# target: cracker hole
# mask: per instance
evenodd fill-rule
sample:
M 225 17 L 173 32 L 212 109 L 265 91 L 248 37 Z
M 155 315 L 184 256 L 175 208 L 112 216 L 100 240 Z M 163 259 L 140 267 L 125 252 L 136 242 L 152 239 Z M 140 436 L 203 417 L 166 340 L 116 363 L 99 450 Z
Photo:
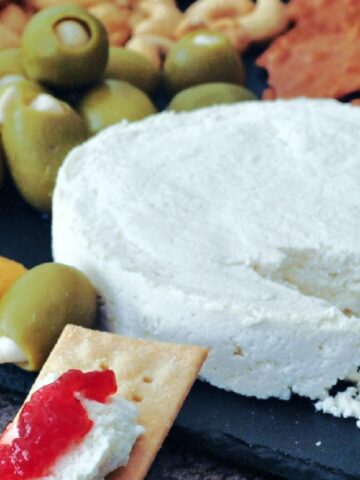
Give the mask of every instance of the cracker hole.
M 133 395 L 132 396 L 132 401 L 133 401 L 137 403 L 138 403 L 142 402 L 143 398 L 139 395 L 135 394 Z
M 101 362 L 99 366 L 100 370 L 107 370 L 109 369 L 109 365 L 105 362 Z
M 144 376 L 143 378 L 143 382 L 149 384 L 151 384 L 153 382 L 153 378 L 149 376 Z

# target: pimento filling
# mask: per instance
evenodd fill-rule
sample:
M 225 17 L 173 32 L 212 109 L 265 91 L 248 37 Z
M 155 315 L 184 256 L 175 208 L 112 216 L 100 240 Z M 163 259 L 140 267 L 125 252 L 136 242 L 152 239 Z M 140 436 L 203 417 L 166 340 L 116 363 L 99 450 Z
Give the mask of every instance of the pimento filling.
M 10 436 L 8 430 L 0 440 L 0 480 L 14 480 L 19 479 L 26 480 L 47 476 L 57 459 L 82 441 L 92 427 L 93 423 L 79 399 L 84 398 L 106 404 L 107 399 L 117 391 L 117 386 L 114 372 L 110 370 L 89 372 L 85 373 L 78 370 L 69 370 L 52 383 L 41 388 L 35 392 L 24 406 L 18 418 L 16 437 Z

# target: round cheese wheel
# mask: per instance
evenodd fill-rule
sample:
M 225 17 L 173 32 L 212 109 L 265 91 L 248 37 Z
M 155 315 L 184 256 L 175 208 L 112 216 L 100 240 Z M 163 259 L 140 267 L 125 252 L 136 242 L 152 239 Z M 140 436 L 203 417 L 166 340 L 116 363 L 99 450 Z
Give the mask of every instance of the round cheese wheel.
M 53 248 L 56 261 L 67 263 L 85 271 L 103 297 L 108 328 L 124 335 L 154 338 L 173 342 L 199 344 L 209 348 L 210 353 L 201 376 L 216 386 L 247 395 L 287 398 L 294 392 L 313 398 L 322 398 L 337 379 L 349 377 L 360 363 L 360 171 L 359 139 L 360 109 L 331 100 L 297 100 L 267 102 L 245 102 L 237 105 L 219 106 L 188 113 L 162 113 L 133 124 L 120 124 L 106 130 L 71 153 L 60 171 L 54 197 Z

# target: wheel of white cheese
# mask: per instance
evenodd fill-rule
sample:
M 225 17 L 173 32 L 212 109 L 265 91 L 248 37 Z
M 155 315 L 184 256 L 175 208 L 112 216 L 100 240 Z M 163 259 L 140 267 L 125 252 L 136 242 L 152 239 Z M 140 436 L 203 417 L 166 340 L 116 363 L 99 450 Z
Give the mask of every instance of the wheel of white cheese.
M 60 171 L 54 197 L 53 248 L 55 260 L 76 266 L 88 274 L 104 299 L 109 328 L 120 334 L 204 345 L 211 350 L 201 376 L 214 385 L 247 395 L 287 398 L 294 392 L 313 398 L 323 398 L 338 379 L 350 377 L 360 362 L 360 109 L 330 100 L 297 100 L 293 101 L 249 102 L 180 114 L 162 113 L 137 123 L 111 127 L 72 152 Z

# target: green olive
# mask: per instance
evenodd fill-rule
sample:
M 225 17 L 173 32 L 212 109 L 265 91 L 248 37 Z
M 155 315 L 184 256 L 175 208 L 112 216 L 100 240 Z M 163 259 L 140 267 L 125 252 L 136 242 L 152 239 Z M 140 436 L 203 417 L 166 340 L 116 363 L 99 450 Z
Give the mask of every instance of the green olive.
M 24 76 L 16 74 L 11 74 L 9 75 L 5 75 L 1 77 L 0 78 L 0 88 L 18 83 L 18 82 L 27 81 L 27 80 Z
M 126 81 L 135 86 L 148 93 L 152 93 L 158 85 L 160 78 L 160 72 L 152 63 L 136 52 L 122 47 L 111 47 L 109 53 L 109 60 L 105 74 L 105 79 L 113 79 Z
M 222 83 L 210 83 L 191 87 L 180 92 L 173 98 L 168 107 L 168 109 L 180 112 L 181 111 L 189 111 L 213 105 L 224 104 L 228 104 L 252 100 L 258 100 L 254 93 L 241 86 L 227 83 Z
M 13 79 L 13 81 L 8 83 L 2 84 L 0 79 L 0 133 L 2 130 L 3 125 L 8 111 L 11 105 L 15 100 L 19 100 L 26 103 L 31 101 L 38 95 L 47 92 L 42 87 L 34 82 L 25 79 L 20 77 L 19 79 Z
M 28 81 L 24 76 L 16 74 L 8 74 L 10 75 L 5 75 L 1 77 L 0 78 L 0 88 L 15 84 L 20 82 L 27 81 Z M 34 83 L 36 82 L 31 82 Z
M 38 95 L 46 91 L 37 84 L 20 77 L 20 79 L 2 85 L 0 80 L 0 188 L 4 181 L 5 173 L 6 155 L 3 147 L 2 128 L 8 111 L 11 105 L 15 100 L 30 101 Z
M 0 52 L 0 78 L 4 76 L 11 75 L 23 75 L 22 65 L 20 59 L 20 49 L 8 49 Z
M 27 202 L 36 208 L 47 212 L 51 211 L 52 195 L 58 170 L 67 154 L 71 149 L 84 141 L 87 137 L 87 131 L 85 123 L 79 115 L 68 105 L 47 94 L 41 94 L 34 98 L 29 104 L 18 99 L 10 104 L 5 116 L 2 133 L 4 148 L 10 173 L 19 191 Z
M 79 105 L 79 111 L 85 120 L 89 130 L 93 135 L 106 127 L 124 120 L 133 121 L 139 120 L 151 114 L 156 113 L 156 109 L 149 97 L 141 90 L 127 82 L 118 80 L 106 80 L 103 84 L 96 87 L 91 90 L 84 96 Z
M 30 79 L 59 88 L 69 89 L 94 84 L 102 78 L 107 64 L 109 47 L 107 34 L 103 25 L 94 17 L 86 11 L 74 5 L 62 5 L 45 9 L 34 15 L 25 28 L 22 36 L 21 47 L 21 59 L 24 71 Z
M 15 91 L 24 102 L 29 102 L 38 95 L 42 93 L 46 93 L 48 91 L 40 85 L 32 81 L 28 80 L 24 78 L 17 78 L 12 82 L 1 85 L 0 83 L 0 96 L 10 88 L 14 87 L 13 88 Z
M 46 92 L 41 86 L 22 77 L 14 78 L 11 82 L 9 76 L 9 83 L 5 82 L 2 84 L 0 79 L 0 188 L 3 183 L 5 174 L 5 164 L 6 157 L 2 143 L 2 127 L 8 111 L 12 102 L 18 99 L 25 102 L 29 102 L 38 95 Z
M 30 270 L 17 280 L 2 298 L 0 305 L 0 334 L 13 340 L 25 355 L 27 362 L 21 365 L 24 369 L 36 371 L 40 369 L 55 344 L 63 329 L 69 323 L 86 327 L 91 327 L 95 323 L 97 302 L 95 289 L 85 275 L 76 269 L 65 265 L 53 263 L 46 263 L 38 266 Z
M 176 93 L 189 87 L 205 83 L 216 82 L 225 82 L 239 84 L 243 84 L 245 80 L 245 71 L 244 66 L 237 52 L 224 35 L 220 33 L 212 31 L 200 30 L 186 35 L 178 41 L 170 51 L 165 61 L 164 68 L 165 82 L 170 92 Z

